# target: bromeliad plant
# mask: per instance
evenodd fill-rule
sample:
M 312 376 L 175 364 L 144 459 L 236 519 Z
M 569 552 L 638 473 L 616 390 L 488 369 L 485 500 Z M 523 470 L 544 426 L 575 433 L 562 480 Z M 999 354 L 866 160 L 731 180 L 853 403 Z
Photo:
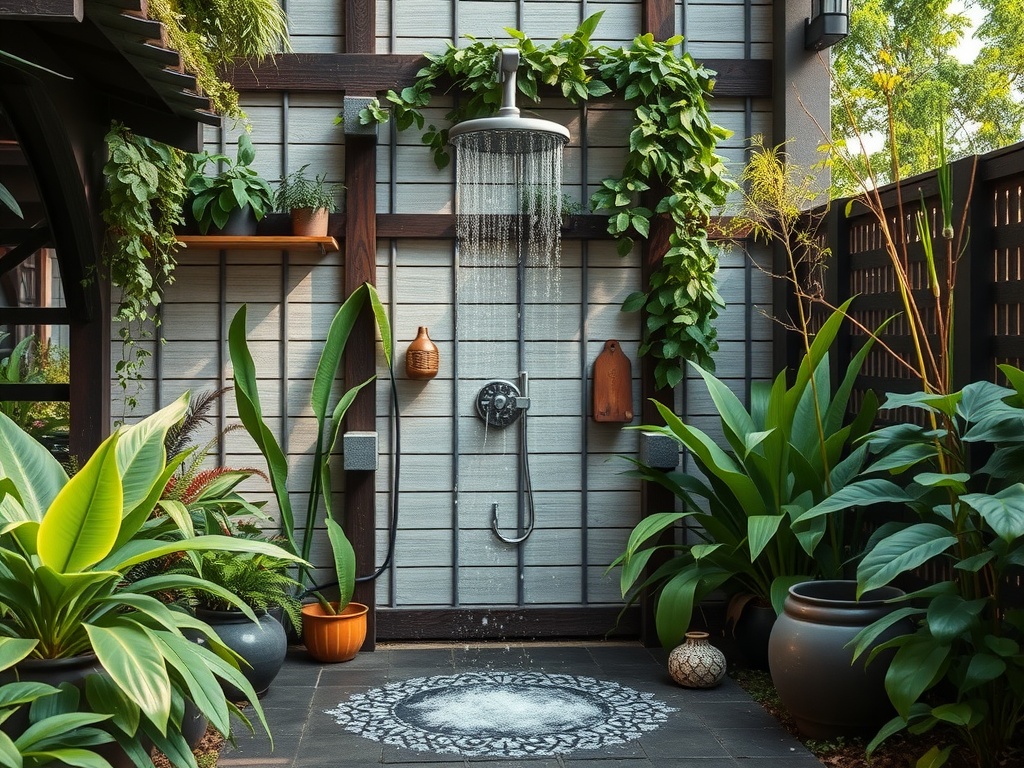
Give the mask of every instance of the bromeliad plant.
M 888 396 L 883 409 L 907 408 L 922 411 L 941 428 L 901 422 L 869 434 L 866 444 L 874 457 L 858 478 L 800 516 L 800 522 L 819 522 L 849 507 L 891 503 L 905 504 L 914 514 L 908 522 L 886 522 L 873 535 L 857 571 L 858 594 L 885 585 L 925 565 L 937 566 L 943 580 L 900 599 L 908 605 L 864 630 L 855 641 L 858 657 L 884 629 L 908 616 L 916 622 L 916 630 L 879 646 L 869 658 L 888 648 L 897 649 L 886 674 L 885 688 L 898 714 L 873 739 L 868 751 L 902 729 L 921 734 L 941 724 L 957 734 L 982 768 L 1005 765 L 1006 750 L 1024 719 L 1024 612 L 1004 602 L 1009 580 L 1019 578 L 1024 560 L 1024 371 L 1001 365 L 1014 390 L 979 381 L 951 394 L 920 393 Z M 944 765 L 954 745 L 932 749 L 923 765 Z
M 385 97 L 400 130 L 425 127 L 423 109 L 429 106 L 432 93 L 442 79 L 466 95 L 446 117 L 450 123 L 491 115 L 501 104 L 501 84 L 495 79 L 494 58 L 501 47 L 518 47 L 522 63 L 517 81 L 520 96 L 538 104 L 540 86 L 556 86 L 573 105 L 610 95 L 632 103 L 634 120 L 624 166 L 619 177 L 605 179 L 589 206 L 608 215 L 608 231 L 616 238 L 620 256 L 630 252 L 638 238 L 647 238 L 656 217 L 670 220 L 669 248 L 646 290 L 628 296 L 622 308 L 626 311 L 648 311 L 641 352 L 657 359 L 655 374 L 658 386 L 676 386 L 683 378 L 684 360 L 692 360 L 708 370 L 715 370 L 712 355 L 718 348 L 714 321 L 724 304 L 713 283 L 718 264 L 717 250 L 707 239 L 711 212 L 734 186 L 727 178 L 724 160 L 715 153 L 716 145 L 731 134 L 711 120 L 708 103 L 715 73 L 695 63 L 689 54 L 676 55 L 681 36 L 659 43 L 649 34 L 637 37 L 628 49 L 592 45 L 590 39 L 603 13 L 591 15 L 573 32 L 548 45 L 537 45 L 519 30 L 506 29 L 512 41 L 484 43 L 469 36 L 470 44 L 459 48 L 449 43 L 443 54 L 425 54 L 430 63 L 418 72 L 416 82 L 400 92 L 388 91 Z M 440 169 L 449 164 L 448 128 L 430 125 L 422 135 Z M 359 117 L 363 120 L 386 118 L 386 113 L 378 108 Z
M 254 621 L 251 610 L 227 590 L 195 576 L 162 573 L 129 583 L 125 577 L 133 566 L 172 554 L 211 551 L 249 552 L 302 561 L 272 544 L 213 535 L 167 540 L 168 519 L 150 517 L 161 492 L 184 456 L 165 462 L 164 438 L 168 428 L 182 417 L 188 396 L 106 440 L 72 479 L 41 445 L 0 414 L 0 605 L 0 635 L 29 643 L 31 659 L 64 659 L 92 652 L 105 672 L 86 687 L 86 702 L 93 712 L 112 715 L 110 733 L 139 767 L 151 764 L 138 739 L 144 734 L 178 766 L 195 767 L 195 760 L 181 734 L 185 702 L 192 701 L 218 731 L 228 736 L 232 714 L 250 723 L 221 693 L 218 677 L 248 693 L 259 720 L 267 727 L 255 695 L 237 668 L 237 663 L 207 624 L 153 597 L 169 591 L 202 590 L 234 604 Z M 185 637 L 185 632 L 205 637 L 207 648 Z
M 255 366 L 245 337 L 246 305 L 240 308 L 233 319 L 229 331 L 229 348 L 234 374 L 236 400 L 241 421 L 267 461 L 268 473 L 280 513 L 282 534 L 292 552 L 300 552 L 303 561 L 310 559 L 314 528 L 322 504 L 342 603 L 336 609 L 317 592 L 317 599 L 328 613 L 341 612 L 351 599 L 355 582 L 355 553 L 342 528 L 334 519 L 331 504 L 332 491 L 330 458 L 336 446 L 342 420 L 357 394 L 377 377 L 372 377 L 347 389 L 331 409 L 330 404 L 332 390 L 348 338 L 361 311 L 369 303 L 378 328 L 387 366 L 391 370 L 391 331 L 386 312 L 374 287 L 367 283 L 356 289 L 340 307 L 329 328 L 313 382 L 310 403 L 318 425 L 308 491 L 306 495 L 307 507 L 301 547 L 295 534 L 292 499 L 288 484 L 289 466 L 284 453 L 262 415 Z M 300 580 L 305 585 L 311 583 L 309 570 L 302 570 Z
M 718 411 L 728 450 L 723 450 L 704 431 L 683 422 L 662 404 L 656 404 L 667 426 L 638 428 L 670 436 L 686 449 L 698 472 L 662 471 L 633 460 L 639 477 L 668 487 L 680 501 L 684 511 L 656 513 L 636 525 L 623 552 L 611 566 L 621 566 L 621 594 L 634 601 L 645 588 L 657 589 L 656 625 L 660 641 L 666 648 L 678 644 L 689 627 L 694 606 L 720 586 L 770 602 L 778 613 L 790 585 L 816 577 L 841 575 L 845 559 L 851 552 L 847 523 L 841 514 L 804 521 L 801 515 L 843 487 L 858 473 L 866 457 L 866 448 L 851 448 L 871 427 L 877 403 L 869 392 L 853 422 L 846 419 L 849 396 L 870 343 L 859 351 L 833 395 L 829 383 L 829 350 L 844 318 L 847 302 L 826 321 L 813 339 L 791 386 L 787 386 L 785 371 L 771 385 L 753 386 L 749 411 L 725 384 L 695 364 Z M 683 520 L 701 542 L 665 545 L 650 542 Z M 643 573 L 652 556 L 661 550 L 675 555 L 645 579 Z

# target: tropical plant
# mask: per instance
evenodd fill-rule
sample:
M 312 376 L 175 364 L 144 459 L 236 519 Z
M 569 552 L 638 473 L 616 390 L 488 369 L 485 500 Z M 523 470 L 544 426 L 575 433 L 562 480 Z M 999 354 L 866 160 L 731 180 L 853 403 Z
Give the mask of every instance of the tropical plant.
M 277 546 L 219 535 L 167 538 L 168 531 L 180 534 L 171 521 L 150 516 L 162 490 L 183 457 L 165 462 L 164 438 L 170 425 L 182 418 L 188 395 L 133 426 L 119 430 L 106 439 L 72 479 L 41 445 L 0 414 L 0 605 L 0 634 L 29 643 L 31 658 L 60 659 L 93 652 L 105 673 L 86 686 L 86 701 L 93 712 L 113 715 L 111 734 L 139 767 L 150 761 L 137 738 L 143 733 L 177 766 L 195 766 L 195 761 L 180 732 L 185 703 L 191 700 L 221 734 L 231 733 L 230 715 L 249 721 L 221 695 L 218 677 L 248 693 L 256 714 L 266 728 L 261 708 L 233 658 L 210 627 L 185 612 L 163 604 L 153 596 L 171 590 L 200 589 L 232 603 L 255 621 L 251 609 L 228 591 L 195 576 L 162 573 L 130 583 L 125 578 L 132 566 L 179 552 L 240 551 L 300 561 Z M 205 647 L 185 638 L 185 631 L 206 638 Z
M 114 366 L 118 381 L 125 394 L 125 408 L 130 411 L 136 406 L 142 370 L 150 352 L 137 342 L 150 336 L 149 324 L 159 322 L 155 309 L 160 304 L 163 289 L 172 282 L 178 243 L 173 227 L 182 222 L 182 206 L 187 192 L 185 181 L 187 169 L 185 153 L 169 146 L 137 135 L 121 124 L 114 123 L 105 138 L 108 155 L 103 170 L 105 181 L 102 216 L 106 228 L 103 249 L 103 262 L 112 284 L 120 290 L 114 319 L 120 324 L 121 358 Z
M 225 77 L 223 70 L 239 62 L 258 61 L 280 51 L 290 51 L 287 17 L 278 0 L 150 0 L 148 7 L 150 15 L 164 24 L 170 46 L 179 52 L 185 69 L 194 75 L 201 92 L 209 98 L 215 110 L 230 117 L 245 117 L 239 106 L 238 94 Z
M 112 742 L 114 737 L 97 726 L 111 719 L 112 715 L 80 711 L 80 691 L 72 685 L 63 684 L 59 687 L 32 681 L 16 681 L 0 685 L 0 720 L 9 726 L 19 715 L 26 720 L 25 730 L 12 736 L 10 730 L 0 732 L 0 765 L 33 768 L 59 763 L 87 768 L 111 768 L 109 762 L 88 748 Z M 33 646 L 31 641 L 0 636 L 0 671 L 7 671 L 28 656 Z
M 224 227 L 232 211 L 249 207 L 259 222 L 273 208 L 274 194 L 269 184 L 251 165 L 255 158 L 255 150 L 248 134 L 243 132 L 239 137 L 235 161 L 222 154 L 201 153 L 197 157 L 195 169 L 185 182 L 193 196 L 192 212 L 203 234 L 207 233 L 211 225 L 219 229 Z M 224 169 L 212 177 L 204 174 L 205 168 L 209 162 L 224 164 Z
M 296 596 L 300 584 L 288 574 L 293 562 L 259 553 L 245 553 L 205 551 L 189 561 L 183 572 L 193 573 L 205 581 L 222 587 L 255 611 L 264 611 L 276 607 L 281 607 L 294 627 L 301 626 L 300 604 Z M 206 609 L 220 611 L 238 610 L 235 603 L 203 591 L 191 591 L 186 595 L 189 602 Z M 234 536 L 256 541 L 266 540 L 261 534 L 234 532 Z
M 900 599 L 908 605 L 864 630 L 857 638 L 854 656 L 859 656 L 884 629 L 909 616 L 917 629 L 879 646 L 868 659 L 885 649 L 896 649 L 886 675 L 885 687 L 897 713 L 869 745 L 869 752 L 888 737 L 904 729 L 920 734 L 941 724 L 959 736 L 982 768 L 999 767 L 1018 727 L 1024 722 L 1024 611 L 1009 606 L 1005 600 L 1008 580 L 1019 578 L 1024 560 L 1024 454 L 1021 441 L 1024 430 L 1024 371 L 1003 364 L 1000 368 L 1014 386 L 1012 390 L 987 382 L 976 382 L 948 395 L 922 392 L 889 395 L 881 408 L 921 410 L 943 426 L 896 423 L 867 435 L 866 446 L 874 456 L 857 478 L 800 516 L 800 523 L 820 521 L 849 508 L 889 503 L 903 504 L 913 512 L 908 520 L 886 522 L 873 534 L 857 570 L 858 594 L 887 584 L 928 564 L 941 580 Z M 931 751 L 925 764 L 938 767 L 946 761 L 954 745 Z
M 303 208 L 327 210 L 330 214 L 338 210 L 338 193 L 345 188 L 341 185 L 329 185 L 325 183 L 326 174 L 317 175 L 310 179 L 305 172 L 309 166 L 306 164 L 279 181 L 275 194 L 275 209 L 285 212 Z
M 33 355 L 34 335 L 29 335 L 16 344 L 8 356 L 0 359 L 0 397 L 3 384 L 37 384 L 46 382 L 46 377 L 36 362 L 39 358 L 38 351 Z M 33 401 L 11 401 L 1 400 L 0 405 L 0 412 L 15 422 L 20 427 L 37 439 L 46 433 L 58 428 L 67 426 L 68 422 L 66 417 L 55 416 L 50 417 L 40 411 L 40 403 Z M 0 344 L 10 335 L 0 332 Z
M 358 393 L 373 380 L 375 376 L 348 388 L 331 409 L 329 403 L 342 356 L 352 328 L 365 305 L 369 303 L 379 331 L 386 362 L 391 371 L 391 331 L 386 312 L 374 287 L 368 283 L 359 287 L 345 300 L 332 320 L 316 371 L 311 392 L 311 407 L 317 422 L 317 434 L 308 490 L 306 494 L 307 507 L 301 548 L 295 537 L 292 497 L 288 482 L 289 468 L 285 454 L 262 416 L 255 365 L 246 340 L 246 305 L 242 305 L 234 316 L 229 329 L 229 350 L 233 368 L 236 399 L 240 419 L 267 461 L 268 473 L 279 509 L 283 537 L 292 551 L 300 553 L 303 560 L 308 560 L 313 540 L 314 527 L 322 503 L 325 522 L 332 547 L 334 568 L 338 578 L 343 607 L 351 598 L 355 582 L 355 553 L 341 526 L 334 519 L 331 504 L 332 495 L 330 458 L 335 448 L 343 417 Z M 309 579 L 309 572 L 303 568 L 299 579 L 305 586 Z M 323 605 L 328 602 L 318 595 L 318 599 Z
M 676 417 L 666 405 L 656 404 L 667 425 L 638 427 L 671 437 L 687 450 L 698 472 L 661 471 L 633 459 L 639 477 L 670 489 L 682 504 L 682 511 L 656 513 L 642 520 L 631 533 L 625 551 L 611 566 L 621 566 L 620 584 L 623 596 L 634 600 L 644 588 L 657 589 L 656 623 L 659 639 L 666 648 L 677 645 L 689 627 L 694 605 L 719 587 L 753 595 L 771 604 L 779 613 L 790 585 L 820 576 L 834 577 L 842 572 L 845 559 L 855 551 L 847 533 L 858 528 L 840 515 L 803 522 L 800 515 L 845 486 L 858 472 L 867 456 L 865 448 L 851 448 L 872 426 L 876 402 L 869 392 L 855 420 L 845 419 L 850 393 L 870 343 L 859 351 L 833 395 L 830 386 L 829 350 L 844 318 L 849 301 L 828 318 L 809 346 L 790 387 L 784 370 L 771 385 L 755 381 L 748 410 L 726 384 L 695 364 L 715 405 L 729 450 L 722 450 L 708 434 Z M 666 544 L 650 543 L 679 521 L 687 521 L 700 543 Z M 675 555 L 645 578 L 644 571 L 653 555 L 661 551 Z
M 650 34 L 638 36 L 629 48 L 593 47 L 590 40 L 603 11 L 587 18 L 576 31 L 548 45 L 537 45 L 521 31 L 507 28 L 511 41 L 485 43 L 470 37 L 468 46 L 449 45 L 442 54 L 426 54 L 429 64 L 418 72 L 416 82 L 400 92 L 387 91 L 386 98 L 400 130 L 425 127 L 423 109 L 429 105 L 433 91 L 442 80 L 469 97 L 458 100 L 446 119 L 452 123 L 492 114 L 501 104 L 501 84 L 494 76 L 494 57 L 502 47 L 518 47 L 522 64 L 517 83 L 521 97 L 538 104 L 540 85 L 555 86 L 574 105 L 613 94 L 633 103 L 634 124 L 621 176 L 605 179 L 590 200 L 591 209 L 608 213 L 608 232 L 615 237 L 620 255 L 629 254 L 637 238 L 647 238 L 653 221 L 660 216 L 670 221 L 669 247 L 646 289 L 628 296 L 622 308 L 626 311 L 647 310 L 641 353 L 656 358 L 655 375 L 658 386 L 676 386 L 683 378 L 683 360 L 692 360 L 714 371 L 712 355 L 718 348 L 713 322 L 724 304 L 713 283 L 718 264 L 717 248 L 709 242 L 707 229 L 713 207 L 724 204 L 727 192 L 735 186 L 728 180 L 723 159 L 714 153 L 719 141 L 731 134 L 711 120 L 708 103 L 715 73 L 695 63 L 689 54 L 676 55 L 681 36 L 659 42 Z M 438 168 L 448 165 L 448 128 L 429 125 L 421 140 L 431 147 Z

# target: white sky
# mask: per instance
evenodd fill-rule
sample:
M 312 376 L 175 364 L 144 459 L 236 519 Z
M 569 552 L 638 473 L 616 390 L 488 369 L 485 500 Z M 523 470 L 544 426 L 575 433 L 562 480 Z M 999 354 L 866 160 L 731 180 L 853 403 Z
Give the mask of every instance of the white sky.
M 967 33 L 958 50 L 957 55 L 962 62 L 972 61 L 980 48 L 980 43 Z M 973 21 L 975 26 L 980 22 L 983 16 L 983 11 L 977 7 L 965 8 L 965 3 L 961 0 L 953 0 L 950 4 L 950 9 L 954 11 L 961 11 L 966 13 Z

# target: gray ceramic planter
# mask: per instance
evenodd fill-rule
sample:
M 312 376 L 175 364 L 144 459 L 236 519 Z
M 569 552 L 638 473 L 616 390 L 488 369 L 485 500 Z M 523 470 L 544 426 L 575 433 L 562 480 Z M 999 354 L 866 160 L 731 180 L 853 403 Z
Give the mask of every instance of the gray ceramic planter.
M 287 651 L 287 641 L 286 634 L 280 622 L 268 613 L 258 613 L 259 623 L 255 624 L 238 611 L 214 611 L 200 608 L 196 610 L 196 616 L 210 625 L 226 645 L 241 656 L 247 664 L 241 664 L 241 671 L 260 698 L 265 693 L 283 665 Z M 240 690 L 230 685 L 222 684 L 228 700 L 237 701 L 245 698 Z
M 769 661 L 772 678 L 784 705 L 793 717 L 801 733 L 810 738 L 829 739 L 845 735 L 873 735 L 879 726 L 893 716 L 893 710 L 884 689 L 884 677 L 893 653 L 882 653 L 866 668 L 867 651 L 853 664 L 853 648 L 848 644 L 862 629 L 902 606 L 884 602 L 904 593 L 892 586 L 869 591 L 858 602 L 855 581 L 816 581 L 797 584 L 790 588 L 784 607 L 773 628 L 769 644 Z M 913 630 L 911 621 L 897 623 L 878 638 L 876 645 Z

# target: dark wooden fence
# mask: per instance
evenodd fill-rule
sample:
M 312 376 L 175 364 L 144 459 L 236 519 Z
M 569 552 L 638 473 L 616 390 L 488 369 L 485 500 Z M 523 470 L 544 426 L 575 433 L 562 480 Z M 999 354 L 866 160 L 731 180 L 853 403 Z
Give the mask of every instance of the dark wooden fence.
M 1001 150 L 956 161 L 952 168 L 954 225 L 966 224 L 965 248 L 959 256 L 954 294 L 952 386 L 955 390 L 974 380 L 984 379 L 1004 383 L 996 366 L 1002 362 L 1022 366 L 1024 358 L 1024 143 Z M 818 213 L 821 220 L 819 235 L 831 251 L 822 275 L 826 299 L 833 305 L 855 295 L 850 314 L 867 328 L 877 328 L 886 318 L 896 315 L 880 338 L 905 359 L 910 359 L 913 351 L 893 266 L 885 247 L 883 230 L 875 214 L 860 203 L 841 199 Z M 931 219 L 940 284 L 945 270 L 944 245 L 938 239 L 938 182 L 934 172 L 902 181 L 903 219 L 901 229 L 896 184 L 880 189 L 891 232 L 905 234 L 912 284 L 930 333 L 934 333 L 936 316 L 928 289 L 924 255 L 913 220 L 923 197 Z M 871 388 L 881 397 L 885 392 L 907 392 L 921 388 L 915 375 L 877 345 L 867 359 L 857 386 L 859 394 Z M 838 369 L 842 370 L 865 339 L 865 334 L 848 324 L 837 344 Z M 790 361 L 800 354 L 795 339 L 786 352 Z

